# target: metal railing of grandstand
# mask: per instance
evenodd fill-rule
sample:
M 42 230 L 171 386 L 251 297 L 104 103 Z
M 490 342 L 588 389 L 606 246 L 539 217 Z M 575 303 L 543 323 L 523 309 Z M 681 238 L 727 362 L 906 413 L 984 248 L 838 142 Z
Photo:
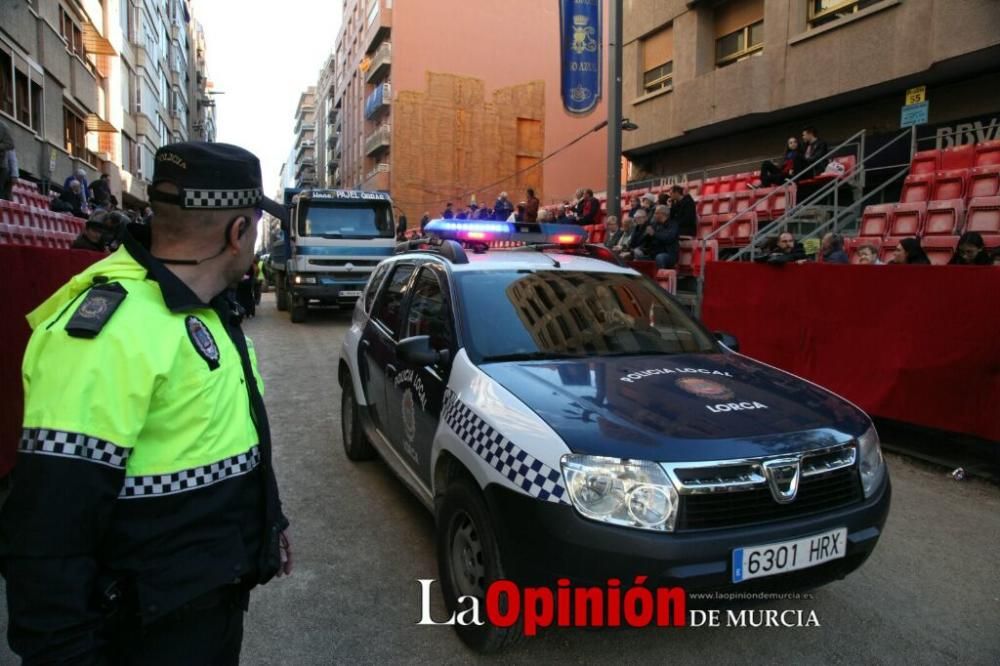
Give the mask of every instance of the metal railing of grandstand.
M 683 184 L 699 178 L 703 184 L 706 179 L 715 175 L 726 175 L 756 170 L 765 160 L 780 161 L 780 157 L 770 156 L 760 156 L 753 158 L 720 164 L 710 167 L 692 171 L 687 171 L 666 176 L 661 176 L 635 181 L 628 182 L 622 192 L 622 196 L 627 196 L 631 193 L 645 189 L 670 186 L 676 184 Z
M 833 216 L 804 236 L 801 240 L 807 240 L 811 238 L 821 238 L 827 231 L 840 232 L 847 222 L 857 219 L 867 204 L 875 200 L 875 197 L 894 184 L 900 181 L 910 172 L 910 162 L 905 163 L 865 169 L 867 174 L 877 171 L 897 170 L 886 181 L 851 204 L 841 210 L 835 204 Z M 908 138 L 911 143 L 911 154 L 915 130 L 915 126 L 902 132 L 870 155 L 864 157 L 866 162 L 903 138 Z
M 696 294 L 696 313 L 700 315 L 700 310 L 704 285 L 704 279 L 708 242 L 716 238 L 722 230 L 727 228 L 758 210 L 762 204 L 769 201 L 780 191 L 788 192 L 789 186 L 795 184 L 807 174 L 813 177 L 809 171 L 801 171 L 783 185 L 777 187 L 747 208 L 737 213 L 727 222 L 707 235 L 695 241 L 701 248 Z M 851 145 L 858 145 L 858 156 L 864 156 L 864 142 L 867 130 L 862 129 L 849 137 L 822 156 L 819 160 L 829 160 L 839 151 Z M 807 201 L 820 200 L 839 186 L 847 176 L 833 179 L 818 189 Z M 738 252 L 732 259 L 739 257 L 749 248 L 753 248 L 762 234 L 761 230 L 751 238 L 749 245 Z M 850 178 L 863 178 L 862 159 L 856 159 L 855 167 Z M 796 202 L 778 221 L 787 217 L 800 204 Z M 776 228 L 774 221 L 764 229 Z

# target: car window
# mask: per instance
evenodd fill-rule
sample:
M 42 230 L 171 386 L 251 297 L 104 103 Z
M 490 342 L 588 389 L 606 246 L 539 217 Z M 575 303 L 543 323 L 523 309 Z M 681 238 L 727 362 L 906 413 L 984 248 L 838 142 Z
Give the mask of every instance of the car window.
M 463 312 L 470 314 L 462 321 L 465 346 L 476 362 L 522 358 L 543 358 L 716 352 L 718 348 L 709 334 L 648 279 L 628 274 L 543 270 L 539 271 L 480 271 L 457 275 L 457 289 Z
M 430 336 L 432 347 L 436 349 L 452 349 L 452 328 L 448 308 L 438 279 L 433 270 L 424 267 L 415 281 L 407 314 L 403 338 L 422 335 Z
M 407 282 L 416 268 L 411 264 L 397 264 L 394 269 L 385 288 L 381 292 L 372 315 L 377 320 L 383 324 L 388 330 L 395 334 L 399 328 L 402 302 L 406 292 Z
M 366 312 L 370 312 L 372 304 L 378 292 L 379 287 L 390 267 L 389 263 L 384 263 L 378 266 L 370 278 L 364 298 L 364 308 Z

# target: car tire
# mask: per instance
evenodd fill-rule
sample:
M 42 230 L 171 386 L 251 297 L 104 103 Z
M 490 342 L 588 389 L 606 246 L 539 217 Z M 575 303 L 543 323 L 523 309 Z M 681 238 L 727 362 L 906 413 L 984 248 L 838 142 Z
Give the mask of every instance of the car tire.
M 278 311 L 288 311 L 288 292 L 283 278 L 279 276 L 275 283 L 276 299 L 276 306 Z
M 478 653 L 486 654 L 500 651 L 519 641 L 523 636 L 521 620 L 511 627 L 498 627 L 490 623 L 485 615 L 485 591 L 491 583 L 506 578 L 502 549 L 497 539 L 483 495 L 470 477 L 460 476 L 451 482 L 438 506 L 436 521 L 436 537 L 440 579 L 448 615 L 470 608 L 468 603 L 459 605 L 459 597 L 470 595 L 479 597 L 480 619 L 484 624 L 463 626 L 455 623 L 456 633 L 466 646 Z
M 304 299 L 297 297 L 293 297 L 290 309 L 290 318 L 292 323 L 301 323 L 306 322 L 308 310 L 306 302 Z
M 370 460 L 376 458 L 376 451 L 366 437 L 361 426 L 359 410 L 349 376 L 347 382 L 342 391 L 341 410 L 341 427 L 342 441 L 345 454 L 349 460 L 357 462 Z

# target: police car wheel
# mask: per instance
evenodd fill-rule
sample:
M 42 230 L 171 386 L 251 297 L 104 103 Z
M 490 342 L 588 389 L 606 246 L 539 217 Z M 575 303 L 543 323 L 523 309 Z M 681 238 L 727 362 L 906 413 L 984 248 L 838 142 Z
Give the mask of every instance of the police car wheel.
M 376 457 L 376 452 L 366 437 L 361 427 L 358 408 L 354 394 L 353 388 L 349 380 L 342 390 L 341 412 L 342 440 L 345 453 L 349 460 L 357 462 L 370 460 Z
M 481 617 L 484 613 L 486 590 L 491 582 L 505 578 L 502 553 L 491 523 L 487 507 L 479 489 L 469 478 L 460 477 L 450 484 L 438 509 L 437 522 L 437 549 L 443 595 L 449 614 L 469 609 L 470 601 L 459 602 L 460 597 L 469 596 L 478 597 Z M 470 648 L 480 653 L 498 652 L 522 638 L 521 623 L 505 628 L 497 627 L 484 620 L 484 625 L 469 624 L 465 626 L 456 623 L 455 629 L 460 639 Z

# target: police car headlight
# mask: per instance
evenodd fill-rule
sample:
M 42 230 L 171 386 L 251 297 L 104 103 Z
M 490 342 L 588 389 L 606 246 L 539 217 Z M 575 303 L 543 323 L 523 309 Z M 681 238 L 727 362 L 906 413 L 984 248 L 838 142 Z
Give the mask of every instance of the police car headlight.
M 657 463 L 586 455 L 568 454 L 561 458 L 562 471 L 573 506 L 583 517 L 610 524 L 659 531 L 673 531 L 678 502 L 678 493 L 661 467 Z
M 859 467 L 865 498 L 870 497 L 880 486 L 885 475 L 885 464 L 881 453 L 879 437 L 873 424 L 858 440 L 859 445 L 860 461 Z

